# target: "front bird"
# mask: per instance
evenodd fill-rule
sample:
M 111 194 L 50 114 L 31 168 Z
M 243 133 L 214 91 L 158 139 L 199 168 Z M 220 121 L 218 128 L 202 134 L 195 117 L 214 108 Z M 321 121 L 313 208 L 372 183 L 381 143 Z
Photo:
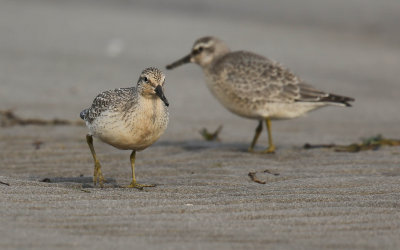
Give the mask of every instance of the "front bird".
M 145 185 L 137 183 L 134 169 L 136 152 L 144 149 L 153 144 L 164 132 L 167 127 L 169 117 L 168 108 L 169 104 L 164 94 L 163 89 L 165 81 L 165 76 L 158 68 L 147 68 L 141 74 L 136 86 L 128 88 L 120 88 L 103 92 L 95 98 L 90 108 L 84 110 L 80 113 L 80 117 L 85 121 L 89 131 L 86 138 L 95 163 L 93 180 L 95 186 L 98 181 L 102 188 L 104 180 L 100 163 L 96 156 L 93 144 L 93 136 L 98 138 L 102 141 L 119 149 L 128 150 L 133 150 L 130 157 L 132 173 L 132 183 L 126 187 L 142 189 L 144 187 L 152 187 L 156 185 Z

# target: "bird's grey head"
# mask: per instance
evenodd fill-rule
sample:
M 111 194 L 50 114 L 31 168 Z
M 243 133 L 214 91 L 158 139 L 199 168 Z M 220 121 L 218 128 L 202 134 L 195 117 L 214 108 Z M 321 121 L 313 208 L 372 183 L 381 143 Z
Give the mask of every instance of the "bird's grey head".
M 166 106 L 170 106 L 169 105 L 168 101 L 164 95 L 163 86 L 165 82 L 165 76 L 163 72 L 157 68 L 153 67 L 152 67 L 144 69 L 141 74 L 137 83 L 139 93 L 143 96 L 145 97 L 152 98 L 155 96 L 159 97 L 165 104 Z
M 195 41 L 190 54 L 171 64 L 166 67 L 168 69 L 172 69 L 177 67 L 183 64 L 191 62 L 199 65 L 202 67 L 206 67 L 210 65 L 214 60 L 224 55 L 230 51 L 226 44 L 222 41 L 215 37 L 207 36 L 208 37 L 203 37 Z

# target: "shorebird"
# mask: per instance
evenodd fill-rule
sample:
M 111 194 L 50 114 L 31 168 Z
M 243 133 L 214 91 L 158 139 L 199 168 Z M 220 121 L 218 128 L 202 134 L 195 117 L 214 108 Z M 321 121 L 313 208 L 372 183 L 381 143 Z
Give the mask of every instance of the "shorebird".
M 318 108 L 329 105 L 352 106 L 348 103 L 355 100 L 352 98 L 323 92 L 303 81 L 288 69 L 276 62 L 255 53 L 244 51 L 238 51 L 232 52 L 226 44 L 218 38 L 208 36 L 196 40 L 189 54 L 166 67 L 168 69 L 173 69 L 185 63 L 197 63 L 203 70 L 208 88 L 223 106 L 233 113 L 243 117 L 259 121 L 249 151 L 254 152 L 254 148 L 262 130 L 262 124 L 264 120 L 267 126 L 269 147 L 261 153 L 275 153 L 275 146 L 272 139 L 271 128 L 271 120 L 288 119 L 298 117 Z
M 121 88 L 100 93 L 94 100 L 90 108 L 85 109 L 80 113 L 80 117 L 86 122 L 89 132 L 86 136 L 87 141 L 95 163 L 93 181 L 95 186 L 97 182 L 103 187 L 104 178 L 101 169 L 100 163 L 96 156 L 93 144 L 93 136 L 98 138 L 102 141 L 119 149 L 126 150 L 132 150 L 130 158 L 132 173 L 132 183 L 126 187 L 133 188 L 143 189 L 143 187 L 152 187 L 156 185 L 145 185 L 137 183 L 135 176 L 135 165 L 136 151 L 140 151 L 148 147 L 158 140 L 165 130 L 167 126 L 169 118 L 168 108 L 169 104 L 163 92 L 163 86 L 165 82 L 165 76 L 159 69 L 151 67 L 142 71 L 136 86 L 127 88 Z

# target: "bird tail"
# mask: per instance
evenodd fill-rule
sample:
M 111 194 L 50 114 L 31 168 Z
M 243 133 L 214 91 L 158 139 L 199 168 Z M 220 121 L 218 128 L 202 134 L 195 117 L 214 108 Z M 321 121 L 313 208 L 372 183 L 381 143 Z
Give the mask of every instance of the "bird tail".
M 86 114 L 87 116 L 88 109 L 84 109 L 84 110 L 80 112 L 80 118 L 83 120 L 85 120 Z
M 349 107 L 353 106 L 348 102 L 354 102 L 355 100 L 354 98 L 337 95 L 333 94 L 330 94 L 326 96 L 321 98 L 319 101 L 323 102 L 327 102 L 334 103 L 343 104 L 348 107 Z

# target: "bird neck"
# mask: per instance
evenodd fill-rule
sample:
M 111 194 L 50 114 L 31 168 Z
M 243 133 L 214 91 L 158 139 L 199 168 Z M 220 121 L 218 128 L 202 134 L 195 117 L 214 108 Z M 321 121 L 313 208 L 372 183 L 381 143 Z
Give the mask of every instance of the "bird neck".
M 211 60 L 204 60 L 200 65 L 203 69 L 208 70 L 211 68 L 213 68 L 213 65 L 223 57 L 231 51 L 227 48 L 225 49 L 227 50 L 222 50 L 215 53 L 214 54 Z

